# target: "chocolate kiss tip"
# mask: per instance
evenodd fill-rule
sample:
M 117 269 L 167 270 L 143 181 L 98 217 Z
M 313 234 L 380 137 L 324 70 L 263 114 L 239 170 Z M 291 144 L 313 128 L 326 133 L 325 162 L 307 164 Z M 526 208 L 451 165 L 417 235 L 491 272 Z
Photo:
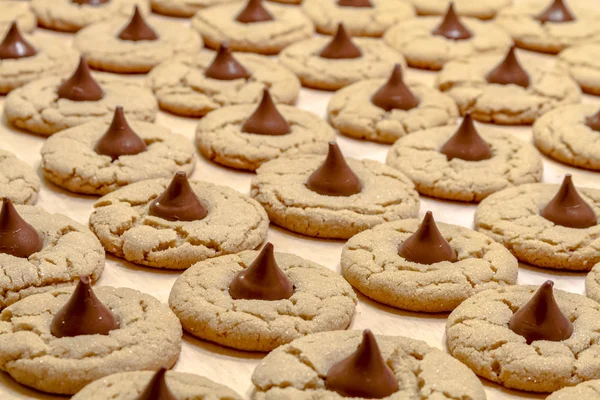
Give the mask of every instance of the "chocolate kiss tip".
M 559 23 L 568 22 L 574 21 L 576 18 L 570 11 L 563 0 L 553 0 L 550 5 L 534 18 L 538 20 L 543 24 L 547 22 Z
M 0 213 L 0 253 L 8 254 L 20 258 L 26 258 L 42 249 L 43 243 L 37 231 L 21 217 L 9 198 L 4 197 L 2 207 Z
M 37 54 L 37 50 L 23 37 L 18 27 L 17 23 L 13 21 L 9 29 L 6 33 L 0 45 L 0 60 L 9 59 L 17 59 L 31 57 Z
M 586 125 L 590 128 L 596 131 L 600 131 L 600 110 L 594 114 L 585 118 L 585 124 Z
M 364 330 L 361 342 L 354 353 L 330 367 L 326 375 L 325 384 L 327 389 L 336 392 L 344 397 L 354 397 L 376 399 L 387 397 L 399 390 L 398 381 L 394 373 L 383 358 L 376 340 L 374 336 L 370 330 Z
M 520 64 L 515 53 L 515 46 L 512 46 L 509 50 L 505 58 L 491 71 L 487 74 L 486 79 L 489 83 L 506 85 L 510 84 L 514 84 L 525 88 L 529 87 L 530 83 L 529 75 L 527 73 Z
M 79 65 L 72 75 L 59 86 L 57 90 L 58 97 L 74 101 L 97 101 L 103 98 L 104 94 L 102 89 L 92 76 L 90 69 L 84 57 L 80 57 Z
M 370 0 L 338 0 L 337 4 L 342 7 L 352 7 L 367 8 L 371 8 L 374 6 L 373 5 Z
M 204 219 L 208 213 L 207 209 L 203 206 L 191 187 L 185 172 L 178 171 L 164 192 L 155 200 L 149 205 L 149 214 L 170 221 L 192 221 Z
M 166 382 L 166 374 L 167 370 L 165 368 L 161 368 L 155 373 L 144 390 L 136 400 L 177 400 L 173 393 L 169 388 Z
M 231 52 L 227 42 L 222 42 L 212 62 L 205 72 L 205 76 L 212 79 L 225 80 L 246 79 L 251 76 L 244 66 L 238 62 Z
M 274 20 L 274 18 L 271 14 L 263 5 L 261 0 L 248 0 L 245 6 L 241 11 L 236 17 L 236 21 L 243 23 L 251 23 L 269 21 Z
M 362 52 L 353 42 L 342 23 L 340 23 L 334 36 L 320 52 L 319 55 L 321 58 L 332 59 L 348 59 L 359 58 L 362 56 Z
M 306 183 L 307 188 L 312 191 L 322 195 L 333 196 L 350 196 L 359 193 L 362 189 L 362 185 L 359 179 L 348 165 L 336 142 L 329 142 L 329 151 L 324 161 L 309 177 Z
M 124 155 L 134 155 L 146 151 L 147 147 L 144 141 L 132 130 L 125 117 L 123 107 L 117 106 L 115 110 L 112 122 L 108 129 L 95 145 L 94 150 L 97 154 L 105 155 L 111 157 L 113 161 Z
M 51 325 L 51 333 L 57 338 L 99 334 L 102 335 L 108 335 L 110 331 L 119 328 L 119 323 L 116 317 L 96 296 L 91 286 L 91 279 L 87 276 L 82 276 L 79 281 L 72 294 L 65 304 L 56 314 L 52 320 Z
M 413 94 L 404 82 L 401 64 L 396 64 L 387 82 L 379 88 L 375 94 L 371 98 L 371 102 L 378 107 L 386 111 L 390 111 L 394 109 L 409 110 L 418 106 L 419 101 Z
M 567 339 L 572 335 L 573 330 L 573 326 L 571 322 L 562 312 L 554 297 L 553 290 L 553 282 L 549 280 L 543 283 L 528 302 L 523 305 L 514 313 L 509 322 L 509 328 L 514 332 L 524 337 L 528 344 L 536 340 L 559 341 Z
M 133 15 L 128 23 L 120 32 L 117 37 L 122 40 L 129 41 L 154 41 L 158 39 L 158 36 L 154 30 L 146 22 L 137 5 L 135 5 Z
M 454 9 L 454 4 L 455 3 L 451 2 L 445 15 L 442 21 L 432 32 L 432 34 L 445 37 L 452 40 L 463 40 L 471 38 L 473 36 L 469 29 L 464 26 L 460 20 Z
M 238 273 L 233 279 L 229 287 L 229 293 L 233 299 L 260 300 L 274 301 L 277 300 L 289 299 L 294 293 L 294 288 L 292 284 L 279 267 L 275 259 L 274 252 L 274 247 L 271 243 L 267 243 L 250 266 Z
M 467 161 L 480 161 L 492 158 L 492 152 L 490 147 L 481 137 L 475 128 L 471 114 L 467 113 L 457 131 L 449 138 L 441 148 L 440 152 L 446 156 L 448 161 L 457 158 Z
M 409 261 L 427 265 L 445 261 L 456 262 L 457 258 L 456 252 L 442 235 L 436 224 L 431 211 L 428 211 L 418 229 L 399 246 L 398 251 L 399 255 Z
M 96 6 L 107 3 L 111 0 L 71 0 L 72 3 L 75 3 L 81 5 L 87 5 Z
M 597 215 L 587 202 L 580 196 L 572 181 L 571 175 L 567 173 L 557 193 L 541 211 L 540 215 L 546 219 L 558 225 L 572 228 L 583 229 L 597 225 Z
M 291 132 L 290 126 L 286 120 L 277 109 L 267 88 L 263 89 L 263 96 L 261 101 L 255 110 L 242 125 L 242 132 L 246 133 L 255 134 L 275 136 L 285 135 Z

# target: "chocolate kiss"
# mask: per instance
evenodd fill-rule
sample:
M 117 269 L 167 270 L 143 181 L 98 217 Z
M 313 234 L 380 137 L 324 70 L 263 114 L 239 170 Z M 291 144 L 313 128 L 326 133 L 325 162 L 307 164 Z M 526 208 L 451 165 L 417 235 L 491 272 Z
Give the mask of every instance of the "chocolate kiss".
M 92 289 L 91 284 L 91 279 L 87 276 L 82 276 L 71 296 L 64 306 L 58 311 L 52 320 L 51 325 L 51 333 L 57 338 L 99 334 L 102 335 L 108 335 L 110 331 L 119 328 L 119 323 L 115 315 L 97 298 Z
M 456 262 L 457 260 L 456 252 L 442 235 L 439 230 L 436 224 L 431 211 L 428 211 L 418 229 L 398 247 L 398 254 L 407 260 L 416 263 L 429 265 L 443 261 Z
M 0 253 L 8 254 L 15 257 L 26 258 L 42 249 L 43 244 L 38 232 L 19 215 L 11 200 L 5 196 L 0 214 Z
M 337 4 L 340 6 L 345 7 L 351 7 L 372 8 L 373 6 L 370 0 L 338 0 Z
M 107 3 L 111 0 L 71 0 L 72 3 L 75 3 L 81 5 L 87 5 L 96 6 Z
M 254 112 L 247 119 L 242 126 L 242 132 L 254 134 L 277 136 L 287 134 L 291 132 L 289 124 L 277 109 L 270 95 L 268 88 L 264 88 L 262 100 Z
M 585 118 L 585 125 L 596 131 L 600 131 L 600 111 L 591 116 Z
M 329 150 L 326 159 L 320 167 L 311 174 L 305 185 L 312 191 L 322 195 L 333 196 L 350 196 L 359 193 L 362 189 L 362 185 L 359 179 L 347 164 L 341 151 L 335 142 L 329 142 Z
M 386 83 L 378 89 L 376 93 L 371 98 L 371 102 L 378 107 L 386 111 L 390 111 L 394 109 L 409 110 L 418 106 L 419 100 L 416 98 L 405 84 L 403 78 L 402 68 L 400 64 L 396 64 L 391 75 Z
M 210 66 L 205 70 L 205 76 L 212 79 L 224 80 L 247 79 L 252 75 L 235 59 L 231 52 L 227 43 L 223 42 L 220 46 L 217 53 Z
M 12 22 L 12 23 L 3 40 L 0 44 L 0 59 L 19 59 L 33 56 L 37 54 L 37 50 L 24 38 L 19 30 L 16 22 Z
M 352 41 L 345 29 L 343 24 L 340 23 L 335 35 L 329 43 L 320 51 L 319 55 L 321 58 L 332 59 L 350 59 L 362 57 L 362 52 Z
M 563 0 L 553 0 L 551 4 L 544 10 L 534 18 L 538 20 L 542 23 L 551 22 L 558 23 L 574 21 L 576 18 L 570 11 L 566 5 Z
M 486 79 L 488 83 L 503 84 L 501 85 L 513 84 L 527 88 L 530 83 L 529 77 L 526 71 L 521 66 L 516 57 L 514 45 L 509 50 L 504 60 L 495 67 L 492 71 L 487 74 Z
M 551 201 L 541 210 L 540 215 L 546 219 L 558 225 L 573 228 L 582 229 L 597 225 L 597 217 L 594 211 L 581 197 L 573 184 L 571 175 L 567 173 L 557 193 Z
M 445 155 L 449 161 L 456 158 L 468 161 L 479 161 L 488 159 L 492 157 L 492 153 L 490 147 L 481 137 L 475 128 L 471 114 L 466 114 L 459 128 L 447 142 L 441 147 L 440 152 Z
M 243 23 L 253 23 L 257 22 L 270 21 L 274 19 L 270 12 L 262 5 L 262 0 L 248 0 L 244 8 L 236 17 L 236 21 Z
M 91 74 L 89 67 L 85 59 L 81 57 L 78 67 L 71 77 L 66 80 L 59 86 L 57 91 L 59 98 L 63 98 L 75 101 L 97 101 L 103 98 L 104 94 L 102 89 L 94 79 Z
M 326 388 L 336 392 L 344 397 L 375 398 L 384 398 L 398 391 L 399 387 L 397 379 L 394 373 L 384 360 L 378 346 L 376 339 L 370 330 L 363 331 L 363 338 L 361 343 L 357 348 L 355 352 L 345 359 L 335 364 L 328 370 L 325 381 Z
M 166 382 L 165 375 L 167 371 L 165 368 L 162 368 L 156 372 L 144 390 L 136 400 L 177 400 L 176 398 L 169 388 Z
M 442 21 L 432 32 L 432 34 L 446 37 L 447 39 L 458 40 L 463 40 L 471 38 L 473 36 L 471 32 L 462 24 L 459 18 L 454 9 L 454 4 L 455 3 L 451 2 L 444 17 Z
M 127 41 L 154 41 L 159 39 L 155 31 L 145 21 L 137 5 L 136 5 L 132 16 L 128 24 L 122 29 L 118 35 L 119 39 Z
M 567 339 L 572 335 L 573 329 L 572 323 L 561 311 L 553 295 L 553 281 L 548 280 L 541 286 L 527 303 L 520 307 L 518 311 L 514 313 L 509 322 L 509 328 L 514 332 L 526 338 L 528 344 L 538 340 L 557 341 L 561 341 Z
M 267 300 L 272 301 L 277 300 L 288 299 L 293 295 L 294 289 L 293 285 L 283 273 L 278 266 L 274 256 L 273 247 L 272 243 L 267 243 L 250 266 L 238 273 L 233 279 L 229 286 L 229 293 L 233 299 L 262 300 Z
M 204 219 L 208 213 L 190 186 L 186 173 L 182 171 L 178 171 L 164 192 L 149 205 L 149 214 L 161 218 L 171 221 L 192 221 Z
M 146 151 L 147 147 L 145 143 L 132 129 L 127 122 L 123 111 L 123 107 L 117 105 L 112 122 L 108 129 L 95 145 L 94 150 L 97 154 L 106 155 L 111 157 L 113 161 L 124 155 L 134 155 Z

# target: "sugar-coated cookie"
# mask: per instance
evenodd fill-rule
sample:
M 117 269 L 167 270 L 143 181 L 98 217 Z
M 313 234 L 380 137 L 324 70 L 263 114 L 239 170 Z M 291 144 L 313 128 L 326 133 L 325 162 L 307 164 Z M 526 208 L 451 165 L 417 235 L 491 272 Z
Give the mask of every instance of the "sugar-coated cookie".
M 0 149 L 0 198 L 8 197 L 14 204 L 34 204 L 37 200 L 40 187 L 40 180 L 32 166 L 19 159 L 12 153 L 8 151 Z
M 0 1 L 0 35 L 3 36 L 10 27 L 12 23 L 16 21 L 20 30 L 29 33 L 33 31 L 37 25 L 36 15 L 31 10 L 29 2 L 23 1 Z
M 201 9 L 235 1 L 237 0 L 149 0 L 153 11 L 160 14 L 177 17 L 192 17 Z
M 581 383 L 571 387 L 567 387 L 559 390 L 546 397 L 546 400 L 578 400 L 582 399 L 591 400 L 600 400 L 600 380 L 596 379 Z
M 595 95 L 600 95 L 600 43 L 590 43 L 569 47 L 562 51 L 558 55 L 558 65 L 566 70 L 570 75 L 580 86 L 583 92 Z
M 505 7 L 509 6 L 513 0 L 483 0 L 479 1 L 467 0 L 409 0 L 415 7 L 419 15 L 443 15 L 446 11 L 450 3 L 454 3 L 457 13 L 462 16 L 477 18 L 486 20 L 494 18 L 498 11 Z

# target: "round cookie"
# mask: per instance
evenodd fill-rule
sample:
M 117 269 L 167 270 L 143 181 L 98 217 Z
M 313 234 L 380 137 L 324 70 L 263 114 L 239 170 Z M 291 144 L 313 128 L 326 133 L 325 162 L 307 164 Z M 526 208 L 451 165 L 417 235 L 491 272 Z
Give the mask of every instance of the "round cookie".
M 37 200 L 40 187 L 40 180 L 33 168 L 25 162 L 19 159 L 12 153 L 6 150 L 0 149 L 0 198 L 8 197 L 14 204 L 26 204 L 30 205 L 34 204 Z
M 494 18 L 498 11 L 510 5 L 513 0 L 484 0 L 478 1 L 468 0 L 409 0 L 415 7 L 419 15 L 444 15 L 451 1 L 454 3 L 458 15 L 486 20 Z
M 6 1 L 0 1 L 0 35 L 4 36 L 5 32 L 9 29 L 14 20 L 16 21 L 20 30 L 28 33 L 33 31 L 37 25 L 36 17 L 31 10 L 29 2 L 12 0 L 10 1 L 4 0 Z
M 594 266 L 586 276 L 585 285 L 586 296 L 600 303 L 600 262 Z
M 221 42 L 227 41 L 232 51 L 239 51 L 263 54 L 276 54 L 291 44 L 311 37 L 314 31 L 314 27 L 311 21 L 298 9 L 294 7 L 288 7 L 269 2 L 263 2 L 262 6 L 273 18 L 272 20 L 244 23 L 237 21 L 236 17 L 245 7 L 244 3 L 237 2 L 230 4 L 226 4 L 199 10 L 192 19 L 192 25 L 202 36 L 206 45 L 211 48 L 217 49 Z M 259 2 L 262 0 L 250 0 L 250 2 Z
M 600 95 L 600 43 L 590 43 L 570 47 L 560 52 L 558 56 L 558 65 L 566 70 L 571 76 L 580 86 L 583 92 L 595 95 Z
M 583 382 L 575 386 L 571 387 L 567 387 L 559 390 L 546 397 L 546 400 L 578 400 L 582 399 L 591 400 L 600 400 L 600 380 L 590 380 L 592 381 Z
M 386 43 L 404 55 L 409 66 L 417 68 L 440 70 L 447 62 L 472 56 L 493 53 L 504 54 L 512 44 L 512 39 L 503 30 L 493 23 L 486 23 L 472 18 L 464 18 L 460 20 L 472 35 L 470 38 L 462 40 L 449 39 L 441 35 L 435 35 L 431 32 L 443 21 L 440 17 L 421 17 L 404 21 L 388 30 L 383 37 Z
M 399 139 L 388 152 L 387 164 L 401 171 L 413 181 L 418 192 L 425 195 L 443 199 L 471 202 L 479 202 L 491 194 L 506 188 L 540 181 L 543 173 L 542 158 L 539 153 L 531 144 L 524 142 L 511 134 L 485 125 L 478 125 L 477 129 L 481 137 L 491 148 L 492 158 L 476 161 L 470 161 L 458 158 L 449 159 L 440 149 L 458 131 L 456 126 L 439 127 L 417 132 Z
M 569 339 L 561 341 L 537 340 L 527 345 L 526 338 L 509 329 L 509 321 L 515 312 L 528 301 L 539 287 L 515 285 L 484 291 L 466 300 L 450 314 L 446 327 L 446 339 L 449 352 L 456 358 L 464 363 L 478 375 L 509 388 L 537 392 L 550 392 L 588 380 L 600 378 L 599 358 L 600 346 L 596 341 L 597 332 L 600 328 L 600 305 L 595 302 L 580 295 L 554 289 L 554 295 L 562 313 L 573 323 L 573 332 Z
M 238 254 L 223 256 L 197 263 L 182 274 L 174 284 L 169 299 L 170 307 L 179 318 L 185 330 L 195 336 L 225 346 L 248 351 L 270 351 L 301 336 L 317 332 L 344 329 L 348 327 L 354 315 L 357 299 L 350 285 L 338 274 L 318 264 L 289 253 L 275 253 L 276 262 L 283 273 L 293 285 L 294 291 L 290 299 L 276 300 L 258 300 L 234 299 L 230 293 L 229 286 L 235 275 L 248 268 L 260 253 L 256 251 L 246 251 Z
M 143 370 L 155 370 L 161 367 L 171 368 L 178 359 L 181 348 L 182 329 L 176 317 L 167 306 L 151 296 L 129 288 L 95 287 L 94 292 L 99 300 L 115 314 L 120 326 L 105 335 L 82 335 L 71 337 L 55 337 L 51 332 L 51 323 L 55 315 L 65 304 L 72 294 L 72 289 L 58 289 L 47 293 L 30 296 L 10 306 L 0 314 L 0 370 L 6 372 L 19 383 L 41 391 L 59 394 L 74 394 L 94 380 L 120 372 Z
M 600 170 L 600 132 L 591 128 L 586 123 L 586 119 L 591 117 L 598 112 L 600 108 L 596 105 L 588 104 L 578 104 L 558 108 L 549 112 L 536 121 L 533 127 L 533 137 L 535 145 L 546 155 L 569 165 L 594 170 Z
M 235 1 L 236 0 L 150 0 L 152 10 L 156 13 L 169 16 L 189 18 L 193 16 L 201 9 Z
M 530 79 L 530 85 L 526 88 L 513 84 L 505 85 L 487 82 L 486 75 L 496 67 L 503 59 L 505 55 L 495 54 L 494 55 L 474 56 L 467 59 L 450 61 L 443 68 L 436 78 L 436 86 L 442 91 L 450 95 L 457 103 L 461 114 L 471 112 L 474 119 L 484 122 L 490 122 L 498 124 L 531 124 L 539 117 L 545 113 L 561 105 L 576 103 L 580 102 L 581 94 L 579 87 L 567 74 L 557 69 L 549 69 L 529 64 L 523 66 Z
M 135 4 L 145 13 L 148 13 L 150 8 L 147 0 L 111 0 L 106 3 L 98 5 L 81 5 L 76 3 L 71 0 L 31 0 L 31 9 L 36 16 L 39 25 L 45 28 L 59 31 L 70 32 L 76 32 L 86 26 L 102 21 L 111 20 L 116 17 L 130 15 Z
M 327 390 L 325 378 L 330 368 L 337 362 L 352 354 L 361 342 L 362 331 L 337 331 L 313 334 L 296 340 L 277 349 L 267 355 L 254 371 L 252 378 L 255 389 L 252 400 L 286 399 L 305 400 L 313 399 L 338 400 L 345 398 L 333 391 Z M 446 398 L 461 399 L 482 400 L 486 398 L 482 384 L 468 368 L 442 351 L 429 346 L 423 341 L 397 336 L 376 335 L 377 344 L 386 363 L 392 370 L 397 379 L 400 390 L 386 398 L 391 400 L 410 399 L 442 399 Z
M 222 80 L 207 77 L 205 73 L 215 57 L 215 53 L 203 52 L 196 55 L 183 57 L 163 63 L 153 69 L 148 76 L 149 85 L 156 96 L 161 109 L 180 115 L 191 117 L 200 117 L 222 107 L 243 104 L 255 104 L 259 102 L 264 87 L 268 87 L 273 98 L 276 103 L 294 104 L 299 94 L 300 84 L 296 76 L 278 63 L 264 56 L 243 53 L 235 54 L 235 57 L 251 76 L 246 79 Z
M 149 204 L 163 192 L 169 183 L 169 179 L 157 179 L 137 182 L 108 194 L 98 200 L 94 205 L 94 211 L 90 217 L 90 228 L 96 234 L 107 251 L 130 262 L 158 268 L 177 269 L 184 269 L 199 261 L 210 258 L 256 248 L 265 240 L 269 223 L 264 209 L 254 200 L 237 192 L 231 188 L 200 181 L 190 181 L 190 185 L 208 212 L 205 219 L 194 221 L 172 221 L 149 215 Z
M 330 35 L 335 34 L 339 23 L 343 22 L 350 35 L 355 36 L 381 37 L 387 29 L 414 16 L 413 6 L 403 0 L 369 0 L 373 7 L 364 7 L 342 6 L 338 4 L 338 0 L 303 0 L 302 9 L 313 22 L 318 33 Z
M 557 225 L 538 214 L 557 193 L 560 185 L 535 183 L 505 189 L 491 195 L 480 203 L 475 212 L 475 228 L 508 248 L 519 260 L 539 267 L 555 269 L 564 269 L 578 271 L 589 271 L 596 263 L 600 262 L 600 254 L 595 248 L 600 229 L 600 225 L 579 229 Z M 600 215 L 600 189 L 578 188 L 579 195 L 592 207 L 596 215 Z
M 134 371 L 114 374 L 97 380 L 89 384 L 76 394 L 71 400 L 137 400 L 154 376 L 154 372 L 144 371 Z M 243 400 L 240 396 L 231 389 L 223 385 L 214 382 L 204 377 L 194 374 L 171 371 L 167 371 L 165 375 L 166 384 L 177 400 L 191 399 L 232 400 Z

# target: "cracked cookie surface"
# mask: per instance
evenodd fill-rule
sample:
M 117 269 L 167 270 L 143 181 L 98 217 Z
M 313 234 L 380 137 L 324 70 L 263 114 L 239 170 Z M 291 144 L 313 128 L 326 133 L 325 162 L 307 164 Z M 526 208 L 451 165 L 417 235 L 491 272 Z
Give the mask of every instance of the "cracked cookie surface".
M 258 251 L 247 251 L 234 255 L 229 255 L 204 261 L 193 266 L 183 273 L 174 284 L 169 299 L 170 306 L 181 322 L 185 330 L 195 336 L 226 346 L 249 351 L 270 351 L 299 337 L 318 332 L 344 329 L 348 327 L 354 315 L 357 299 L 351 287 L 341 276 L 325 267 L 292 254 L 284 253 L 275 253 L 275 258 L 279 267 L 294 286 L 294 294 L 288 299 L 271 301 L 259 300 L 232 299 L 229 293 L 229 286 L 234 277 L 252 263 L 258 255 Z
M 104 120 L 91 122 L 65 130 L 54 135 L 45 142 L 41 150 L 42 162 L 42 170 L 46 178 L 55 184 L 72 192 L 96 195 L 103 195 L 135 182 L 156 178 L 170 178 L 178 171 L 184 171 L 189 175 L 193 171 L 195 163 L 195 148 L 184 135 L 175 134 L 167 127 L 140 121 L 130 121 L 129 124 L 133 130 L 147 145 L 147 150 L 135 155 L 123 155 L 113 162 L 110 156 L 100 155 L 94 151 L 95 145 L 108 129 L 111 121 Z
M 486 20 L 494 18 L 498 11 L 511 4 L 513 0 L 481 0 L 477 1 L 469 0 L 409 0 L 415 7 L 419 15 L 444 15 L 448 8 L 450 2 L 453 1 L 456 13 L 462 16 L 477 18 Z
M 600 303 L 600 262 L 592 268 L 586 277 L 585 284 L 586 296 Z
M 327 108 L 328 119 L 332 126 L 341 133 L 348 136 L 383 143 L 393 143 L 399 138 L 419 130 L 440 126 L 454 124 L 458 115 L 457 106 L 451 97 L 425 85 L 418 83 L 407 83 L 409 89 L 419 101 L 419 105 L 413 109 L 405 110 L 396 109 L 388 111 L 378 107 L 371 102 L 372 97 L 386 81 L 385 79 L 370 79 L 355 83 L 336 92 L 331 99 Z
M 177 59 L 163 63 L 154 68 L 148 76 L 149 85 L 156 96 L 161 108 L 175 114 L 192 117 L 199 117 L 224 106 L 243 104 L 255 104 L 259 102 L 262 96 L 264 87 L 268 87 L 273 100 L 277 103 L 294 104 L 299 94 L 300 84 L 297 77 L 290 71 L 267 57 L 259 55 L 240 53 L 233 55 L 244 66 L 251 76 L 247 79 L 219 80 L 206 77 L 205 72 L 214 59 L 214 53 L 208 52 L 203 52 L 193 56 L 181 57 Z
M 313 334 L 296 340 L 277 349 L 267 355 L 255 370 L 252 376 L 252 381 L 256 389 L 253 395 L 253 400 L 307 400 L 311 399 L 330 400 L 340 400 L 345 398 L 337 393 L 326 389 L 325 380 L 327 372 L 331 366 L 353 353 L 361 342 L 362 331 L 337 331 Z M 400 389 L 384 399 L 395 400 L 420 399 L 424 400 L 445 399 L 459 399 L 482 400 L 486 398 L 482 384 L 468 368 L 442 351 L 428 346 L 425 342 L 399 336 L 391 336 L 375 335 L 376 339 L 384 360 L 396 376 Z
M 581 101 L 581 92 L 576 82 L 571 79 L 568 74 L 556 68 L 551 69 L 541 67 L 537 65 L 522 65 L 530 77 L 530 84 L 527 89 L 513 84 L 505 85 L 488 83 L 485 76 L 503 60 L 504 54 L 494 54 L 492 55 L 476 56 L 461 60 L 447 62 L 436 78 L 436 87 L 450 95 L 457 103 L 462 116 L 467 112 L 472 112 L 472 117 L 479 121 L 500 124 L 531 124 L 539 117 L 545 113 L 561 105 L 577 103 Z
M 168 307 L 149 295 L 127 288 L 95 287 L 94 291 L 99 300 L 113 312 L 121 326 L 105 335 L 86 335 L 58 338 L 51 334 L 50 327 L 53 317 L 64 305 L 71 295 L 72 289 L 63 289 L 28 297 L 6 308 L 0 315 L 0 369 L 6 372 L 17 382 L 41 391 L 60 394 L 73 394 L 94 380 L 119 372 L 142 370 L 154 371 L 162 367 L 170 368 L 175 364 L 181 350 L 182 329 L 176 317 Z
M 516 283 L 518 271 L 518 263 L 508 250 L 485 235 L 463 227 L 441 223 L 437 223 L 438 229 L 456 252 L 459 261 L 454 263 L 444 262 L 427 265 L 408 261 L 398 254 L 398 246 L 418 229 L 421 221 L 416 219 L 409 219 L 379 225 L 370 230 L 364 231 L 351 238 L 342 249 L 341 264 L 342 275 L 359 291 L 375 301 L 399 308 L 414 311 L 437 312 L 451 311 L 467 298 L 481 291 Z
M 207 46 L 211 48 L 218 48 L 221 42 L 227 41 L 232 51 L 240 51 L 264 54 L 277 54 L 285 47 L 301 40 L 309 38 L 313 35 L 314 27 L 311 21 L 298 8 L 285 6 L 268 2 L 263 2 L 263 7 L 267 9 L 273 17 L 273 20 L 250 23 L 239 23 L 235 18 L 245 5 L 237 1 L 236 3 L 221 5 L 200 10 L 192 19 L 192 25 L 202 36 Z
M 29 206 L 16 206 L 17 210 L 23 219 L 35 228 L 43 242 L 43 248 L 26 259 L 6 254 L 0 254 L 0 310 L 28 296 L 53 290 L 58 288 L 76 285 L 81 275 L 89 275 L 93 281 L 97 280 L 103 272 L 105 261 L 105 252 L 96 237 L 90 232 L 88 228 L 61 214 L 51 214 L 39 207 Z
M 19 29 L 23 32 L 32 32 L 37 25 L 36 17 L 30 9 L 29 2 L 21 1 L 0 1 L 0 37 L 4 38 L 4 35 L 14 20 L 17 22 Z
M 490 146 L 492 155 L 490 159 L 478 161 L 468 161 L 457 158 L 448 161 L 447 156 L 439 151 L 446 141 L 453 136 L 457 128 L 456 126 L 437 127 L 400 138 L 391 148 L 387 157 L 387 163 L 407 175 L 414 183 L 420 193 L 437 198 L 473 202 L 479 202 L 491 194 L 506 188 L 527 183 L 534 183 L 541 180 L 543 171 L 542 158 L 534 146 L 519 139 L 511 134 L 483 125 L 478 125 L 477 130 L 484 141 Z
M 600 400 L 600 380 L 590 380 L 592 381 L 583 382 L 575 386 L 561 389 L 551 394 L 550 396 L 546 397 L 546 400 L 579 400 L 583 399 L 590 400 Z
M 12 153 L 6 150 L 0 149 L 0 197 L 8 197 L 14 204 L 34 204 L 37 200 L 40 187 L 40 180 L 32 166 L 19 159 Z
M 153 11 L 160 14 L 178 17 L 192 17 L 201 9 L 235 1 L 237 0 L 150 0 L 151 6 Z
M 254 200 L 230 188 L 200 181 L 190 181 L 190 185 L 209 214 L 202 220 L 185 222 L 181 221 L 170 221 L 149 215 L 148 210 L 150 203 L 163 192 L 169 183 L 170 179 L 155 179 L 134 183 L 104 196 L 94 204 L 94 211 L 90 217 L 90 226 L 108 252 L 134 263 L 160 268 L 175 269 L 184 269 L 199 261 L 218 256 L 257 248 L 266 238 L 269 221 L 263 208 Z
M 319 53 L 323 47 L 327 45 L 331 38 L 321 36 L 302 41 L 285 48 L 279 56 L 280 62 L 296 74 L 304 86 L 312 88 L 327 90 L 336 90 L 361 80 L 368 79 L 387 78 L 392 70 L 395 64 L 402 64 L 403 70 L 406 65 L 404 57 L 381 40 L 370 38 L 353 38 L 352 41 L 362 50 L 362 57 L 350 59 L 329 59 L 319 57 Z
M 513 314 L 532 297 L 538 287 L 516 285 L 482 292 L 466 300 L 450 314 L 446 327 L 446 339 L 448 348 L 451 354 L 470 368 L 478 375 L 509 388 L 537 392 L 550 392 L 588 380 L 600 378 L 600 304 L 580 295 L 554 289 L 554 295 L 559 306 L 564 314 L 573 324 L 573 333 L 570 338 L 559 342 L 540 340 L 527 344 L 525 338 L 509 329 L 508 324 Z
M 579 85 L 584 92 L 594 95 L 600 95 L 600 43 L 592 43 L 569 47 L 558 54 L 557 62 L 560 67 L 564 68 Z
M 297 155 L 275 159 L 262 165 L 257 171 L 257 175 L 252 181 L 250 194 L 264 206 L 272 222 L 290 231 L 314 237 L 346 239 L 357 233 L 381 223 L 399 219 L 416 217 L 419 209 L 419 197 L 412 182 L 405 175 L 390 167 L 373 160 L 364 160 L 346 159 L 349 166 L 358 177 L 362 185 L 362 191 L 352 196 L 332 196 L 322 195 L 312 191 L 305 186 L 307 179 L 323 162 L 325 156 L 315 155 Z
M 600 262 L 600 224 L 584 229 L 569 228 L 555 224 L 538 214 L 556 194 L 560 185 L 537 183 L 509 188 L 493 194 L 480 203 L 475 212 L 475 228 L 507 247 L 519 260 L 539 267 L 583 271 L 589 271 L 596 263 Z M 592 208 L 598 217 L 600 215 L 600 189 L 577 188 L 580 195 Z

